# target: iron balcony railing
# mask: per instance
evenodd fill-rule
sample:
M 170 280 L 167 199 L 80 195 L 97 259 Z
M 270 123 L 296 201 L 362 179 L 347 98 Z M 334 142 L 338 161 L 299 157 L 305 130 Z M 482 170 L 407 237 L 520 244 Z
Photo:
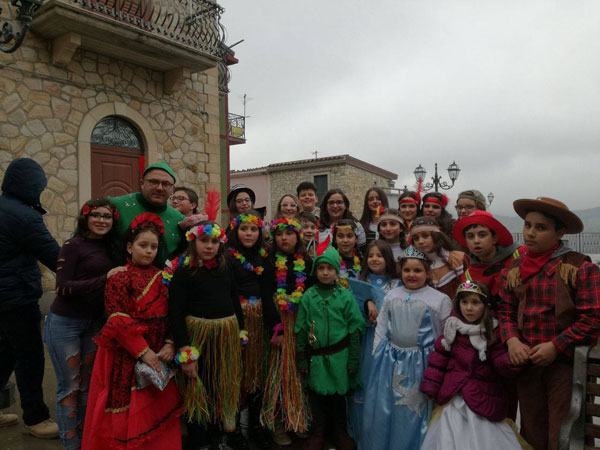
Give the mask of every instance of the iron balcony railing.
M 600 255 L 600 233 L 588 232 L 576 234 L 568 234 L 563 237 L 563 241 L 565 241 L 570 248 L 581 253 L 589 255 Z M 514 241 L 523 244 L 523 233 L 512 233 Z
M 225 30 L 219 19 L 224 9 L 214 2 L 207 0 L 69 0 L 73 3 L 77 4 L 86 9 L 110 16 L 119 21 L 127 23 L 145 30 L 179 42 L 215 56 L 221 56 L 222 43 L 225 37 Z
M 240 115 L 229 113 L 229 136 L 233 138 L 245 140 L 245 117 Z

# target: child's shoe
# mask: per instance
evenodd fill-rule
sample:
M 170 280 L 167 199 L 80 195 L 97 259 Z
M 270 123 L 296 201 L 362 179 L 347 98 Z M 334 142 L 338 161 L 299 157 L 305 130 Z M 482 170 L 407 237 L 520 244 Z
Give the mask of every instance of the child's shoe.
M 243 435 L 240 428 L 236 427 L 235 431 L 226 433 L 226 438 L 225 443 L 226 441 L 227 446 L 234 450 L 248 450 L 249 446 L 246 439 Z
M 59 437 L 58 425 L 51 419 L 47 419 L 35 425 L 25 426 L 26 433 L 35 437 L 43 439 L 55 439 Z
M 0 410 L 0 428 L 16 425 L 18 422 L 18 416 L 15 414 L 3 414 Z
M 292 440 L 285 430 L 282 423 L 276 421 L 274 430 L 272 434 L 273 441 L 280 446 L 288 446 L 292 444 Z

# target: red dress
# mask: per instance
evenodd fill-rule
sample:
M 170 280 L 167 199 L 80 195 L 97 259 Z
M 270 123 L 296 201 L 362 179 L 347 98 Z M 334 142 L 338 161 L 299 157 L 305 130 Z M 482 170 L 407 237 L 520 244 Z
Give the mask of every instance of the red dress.
M 164 344 L 168 329 L 167 310 L 167 289 L 162 283 L 161 271 L 153 266 L 142 267 L 130 265 L 126 271 L 115 274 L 107 282 L 105 294 L 105 304 L 109 319 L 95 339 L 98 349 L 93 370 L 83 436 L 82 449 L 87 450 L 130 449 L 135 448 L 169 450 L 181 450 L 181 432 L 179 419 L 182 404 L 173 378 L 162 392 L 153 385 L 137 390 L 134 367 L 140 356 L 149 348 L 158 353 Z

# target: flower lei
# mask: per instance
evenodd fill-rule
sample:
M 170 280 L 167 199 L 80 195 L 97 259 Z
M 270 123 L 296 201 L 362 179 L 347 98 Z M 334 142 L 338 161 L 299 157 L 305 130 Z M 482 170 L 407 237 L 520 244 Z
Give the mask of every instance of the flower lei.
M 231 229 L 236 228 L 243 222 L 254 223 L 261 229 L 265 227 L 264 223 L 261 219 L 254 215 L 250 214 L 244 214 L 242 213 L 236 217 L 231 220 L 230 225 Z
M 280 253 L 275 254 L 275 273 L 277 286 L 276 293 L 277 304 L 280 310 L 291 313 L 297 310 L 301 298 L 305 289 L 304 283 L 306 279 L 305 266 L 306 268 L 304 257 L 299 254 L 294 255 L 294 264 L 295 285 L 294 290 L 289 296 L 286 291 L 287 285 L 287 256 Z
M 191 363 L 199 359 L 199 350 L 195 347 L 190 347 L 190 349 L 183 351 L 179 352 L 175 355 L 174 360 L 177 365 Z
M 227 238 L 225 234 L 225 230 L 217 224 L 208 224 L 206 225 L 199 225 L 190 229 L 186 234 L 186 239 L 189 243 L 194 240 L 200 236 L 206 236 L 213 237 L 217 238 L 223 243 L 227 242 Z
M 354 276 L 358 275 L 360 273 L 361 269 L 361 265 L 359 256 L 357 255 L 355 251 L 353 251 L 353 262 L 352 271 Z M 340 262 L 341 260 L 340 269 L 340 273 L 345 273 L 349 272 L 347 269 L 346 264 L 343 258 L 340 255 Z
M 171 260 L 166 261 L 164 270 L 162 272 L 162 283 L 169 287 L 171 281 L 173 277 L 174 272 L 180 267 L 190 267 L 190 257 L 181 255 Z
M 264 270 L 264 266 L 256 266 L 256 267 L 246 260 L 245 256 L 243 255 L 237 250 L 233 248 L 227 248 L 227 252 L 240 262 L 243 268 L 258 275 L 262 274 Z M 264 248 L 259 249 L 259 254 L 263 259 L 266 255 L 266 252 Z

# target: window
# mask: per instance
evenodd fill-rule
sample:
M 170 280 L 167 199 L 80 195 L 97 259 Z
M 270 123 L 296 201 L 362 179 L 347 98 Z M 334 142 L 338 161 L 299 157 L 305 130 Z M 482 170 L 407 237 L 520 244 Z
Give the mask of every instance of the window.
M 328 175 L 315 175 L 314 178 L 314 184 L 316 185 L 317 189 L 317 195 L 319 202 L 321 202 L 328 190 Z

